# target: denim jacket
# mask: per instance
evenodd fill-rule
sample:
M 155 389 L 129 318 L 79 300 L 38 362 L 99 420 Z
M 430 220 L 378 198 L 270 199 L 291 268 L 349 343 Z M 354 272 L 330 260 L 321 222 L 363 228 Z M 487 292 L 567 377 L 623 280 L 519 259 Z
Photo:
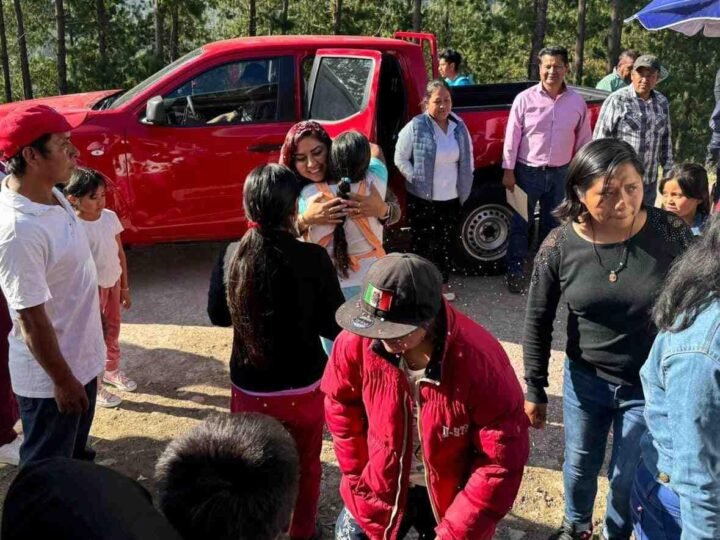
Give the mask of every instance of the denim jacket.
M 720 538 L 720 301 L 715 301 L 700 314 L 690 328 L 676 333 L 662 332 L 657 336 L 648 359 L 640 373 L 646 399 L 645 416 L 649 431 L 641 443 L 644 463 L 657 480 L 676 492 L 679 497 L 683 531 L 682 540 Z

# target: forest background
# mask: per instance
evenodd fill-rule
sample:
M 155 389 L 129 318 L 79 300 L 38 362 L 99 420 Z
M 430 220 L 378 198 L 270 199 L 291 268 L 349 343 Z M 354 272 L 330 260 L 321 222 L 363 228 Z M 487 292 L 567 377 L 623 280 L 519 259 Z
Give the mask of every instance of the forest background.
M 572 83 L 593 86 L 614 67 L 620 50 L 628 48 L 658 55 L 670 74 L 657 88 L 670 99 L 676 159 L 703 161 L 710 136 L 708 121 L 714 104 L 713 83 L 720 61 L 720 40 L 700 36 L 688 37 L 673 31 L 648 32 L 636 22 L 625 25 L 622 20 L 640 10 L 649 0 L 139 0 L 0 0 L 0 68 L 3 74 L 1 100 L 6 102 L 35 97 L 112 88 L 129 88 L 188 51 L 215 40 L 252 35 L 301 34 L 344 34 L 390 36 L 396 30 L 421 30 L 436 33 L 440 47 L 451 46 L 461 52 L 466 60 L 462 70 L 471 73 L 477 83 L 503 82 L 537 78 L 535 56 L 543 45 L 560 44 L 570 49 L 573 67 L 568 77 Z

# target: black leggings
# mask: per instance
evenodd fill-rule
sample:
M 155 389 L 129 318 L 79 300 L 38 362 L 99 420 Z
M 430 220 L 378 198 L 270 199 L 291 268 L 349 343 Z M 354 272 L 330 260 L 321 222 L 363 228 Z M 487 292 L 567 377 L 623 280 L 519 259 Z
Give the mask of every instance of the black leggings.
M 461 209 L 459 198 L 446 201 L 428 201 L 407 193 L 407 205 L 408 219 L 412 234 L 411 251 L 433 262 L 442 274 L 443 283 L 447 283 L 452 269 L 452 250 L 458 235 L 457 226 Z

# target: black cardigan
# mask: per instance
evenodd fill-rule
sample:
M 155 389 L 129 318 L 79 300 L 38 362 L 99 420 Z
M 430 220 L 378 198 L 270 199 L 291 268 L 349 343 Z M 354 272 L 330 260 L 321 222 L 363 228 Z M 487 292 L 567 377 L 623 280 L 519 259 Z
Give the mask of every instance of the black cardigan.
M 335 312 L 344 300 L 333 264 L 324 248 L 317 245 L 298 241 L 291 234 L 276 233 L 275 246 L 286 263 L 273 278 L 274 298 L 268 298 L 267 309 L 272 311 L 272 321 L 275 337 L 273 358 L 267 358 L 267 365 L 261 368 L 252 365 L 247 360 L 239 333 L 234 331 L 230 369 L 232 383 L 242 389 L 259 392 L 273 392 L 309 386 L 321 378 L 327 359 L 320 342 L 320 336 L 333 340 L 341 330 L 335 321 Z M 222 252 L 212 272 L 208 297 L 208 314 L 212 323 L 219 326 L 232 326 L 232 321 L 227 300 L 227 275 L 231 261 L 238 244 L 233 242 Z

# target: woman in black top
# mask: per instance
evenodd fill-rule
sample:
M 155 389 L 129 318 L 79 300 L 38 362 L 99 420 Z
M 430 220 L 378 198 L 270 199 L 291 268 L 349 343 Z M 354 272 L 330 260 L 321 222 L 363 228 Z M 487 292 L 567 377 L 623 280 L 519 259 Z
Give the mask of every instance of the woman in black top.
M 251 222 L 248 230 L 240 241 L 228 264 L 227 301 L 234 333 L 231 363 L 232 398 L 230 412 L 251 411 L 272 415 L 282 421 L 295 439 L 300 457 L 301 471 L 298 496 L 289 533 L 291 539 L 315 538 L 321 471 L 320 457 L 324 419 L 322 395 L 318 387 L 327 359 L 318 337 L 334 339 L 339 332 L 334 316 L 336 310 L 344 301 L 333 263 L 323 247 L 296 240 L 295 223 L 299 184 L 294 173 L 284 166 L 273 164 L 255 168 L 246 179 L 243 196 L 246 215 Z M 212 283 L 209 304 L 215 310 L 224 304 L 222 284 Z M 222 259 L 212 275 L 215 283 L 222 274 Z M 211 313 L 211 320 L 222 322 L 222 314 Z
M 563 468 L 565 499 L 565 517 L 560 529 L 550 538 L 564 540 L 589 538 L 598 476 L 603 462 L 609 430 L 613 426 L 613 443 L 609 474 L 610 485 L 603 533 L 608 540 L 629 539 L 632 529 L 629 504 L 630 489 L 640 455 L 639 441 L 645 430 L 643 415 L 644 400 L 638 371 L 646 359 L 656 333 L 650 317 L 650 310 L 671 263 L 692 242 L 692 233 L 680 219 L 659 209 L 643 206 L 642 166 L 633 149 L 627 143 L 612 139 L 598 139 L 583 147 L 570 164 L 565 199 L 555 213 L 564 224 L 552 231 L 543 243 L 537 255 L 529 294 L 524 337 L 525 378 L 527 385 L 526 411 L 534 428 L 542 428 L 546 422 L 548 373 L 553 323 L 561 294 L 568 305 L 567 340 L 563 395 L 563 409 L 565 432 L 565 458 Z

